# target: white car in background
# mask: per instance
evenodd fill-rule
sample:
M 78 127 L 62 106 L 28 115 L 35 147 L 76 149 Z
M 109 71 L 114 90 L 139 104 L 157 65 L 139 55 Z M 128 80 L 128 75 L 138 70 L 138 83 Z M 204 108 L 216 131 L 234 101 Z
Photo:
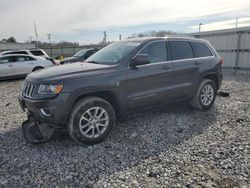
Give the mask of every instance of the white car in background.
M 24 77 L 28 74 L 34 71 L 36 71 L 40 69 L 54 65 L 51 61 L 42 57 L 32 56 L 28 55 L 12 54 L 10 55 L 8 55 L 0 56 L 0 80 L 14 78 L 19 78 Z
M 41 49 L 29 49 L 25 50 L 18 50 L 4 51 L 0 53 L 0 56 L 14 54 L 21 54 L 25 55 L 38 56 L 46 58 L 50 58 L 49 57 L 45 51 Z

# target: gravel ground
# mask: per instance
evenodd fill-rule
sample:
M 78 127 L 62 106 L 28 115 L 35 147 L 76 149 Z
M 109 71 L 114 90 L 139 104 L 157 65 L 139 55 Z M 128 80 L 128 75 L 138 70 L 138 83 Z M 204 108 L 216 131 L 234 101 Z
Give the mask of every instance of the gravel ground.
M 204 112 L 193 110 L 186 105 L 180 104 L 148 112 L 131 115 L 125 122 L 119 123 L 110 136 L 105 142 L 91 146 L 81 146 L 72 141 L 65 133 L 58 134 L 51 142 L 40 145 L 32 145 L 25 142 L 20 127 L 22 121 L 27 118 L 18 105 L 17 96 L 23 80 L 0 82 L 0 187 L 132 187 L 250 187 L 250 72 L 239 72 L 235 74 L 227 70 L 224 77 L 223 90 L 230 92 L 230 97 L 224 97 L 218 96 L 214 106 L 211 110 Z

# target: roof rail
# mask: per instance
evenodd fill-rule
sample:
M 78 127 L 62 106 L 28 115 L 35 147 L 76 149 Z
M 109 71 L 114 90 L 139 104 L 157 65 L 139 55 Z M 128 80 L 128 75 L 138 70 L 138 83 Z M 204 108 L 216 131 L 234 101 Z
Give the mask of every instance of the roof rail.
M 170 34 L 170 35 L 163 36 L 166 37 L 170 37 L 183 38 L 196 38 L 194 36 L 185 34 L 172 34 L 174 35 Z

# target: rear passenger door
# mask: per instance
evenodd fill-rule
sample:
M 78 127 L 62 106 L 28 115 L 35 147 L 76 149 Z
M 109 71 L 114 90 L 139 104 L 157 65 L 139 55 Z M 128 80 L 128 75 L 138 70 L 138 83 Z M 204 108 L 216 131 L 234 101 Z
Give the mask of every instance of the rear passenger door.
M 194 94 L 193 93 L 195 82 L 199 77 L 199 69 L 197 66 L 197 62 L 194 58 L 194 56 L 191 44 L 189 41 L 173 40 L 169 40 L 167 43 L 169 55 L 169 59 L 172 63 L 174 67 L 175 77 L 174 75 L 173 81 L 172 79 L 174 85 L 175 85 L 176 97 L 181 98 L 190 97 Z

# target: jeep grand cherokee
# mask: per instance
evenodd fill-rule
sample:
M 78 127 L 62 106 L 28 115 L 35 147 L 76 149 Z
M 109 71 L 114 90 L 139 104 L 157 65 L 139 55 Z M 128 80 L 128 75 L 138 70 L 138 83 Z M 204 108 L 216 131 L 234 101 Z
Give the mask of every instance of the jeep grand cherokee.
M 71 137 L 78 143 L 85 143 L 92 144 L 102 141 L 110 132 L 118 117 L 123 117 L 127 114 L 136 111 L 175 101 L 186 100 L 190 101 L 191 106 L 200 110 L 206 110 L 212 107 L 215 100 L 217 90 L 220 88 L 222 79 L 222 65 L 223 61 L 213 47 L 206 40 L 182 37 L 172 37 L 156 38 L 147 38 L 131 39 L 110 44 L 87 59 L 85 63 L 77 63 L 61 66 L 53 67 L 29 74 L 25 81 L 19 96 L 20 104 L 23 110 L 27 109 L 28 119 L 22 125 L 24 136 L 30 143 L 39 143 L 47 141 L 51 138 L 55 129 L 66 129 Z

